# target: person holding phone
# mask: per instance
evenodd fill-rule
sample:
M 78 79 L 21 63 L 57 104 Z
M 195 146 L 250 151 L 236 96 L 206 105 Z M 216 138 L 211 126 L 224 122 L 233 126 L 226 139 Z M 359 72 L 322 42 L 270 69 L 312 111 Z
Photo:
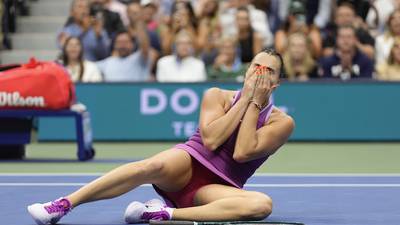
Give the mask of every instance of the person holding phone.
M 110 43 L 110 39 L 107 33 L 104 28 L 104 21 L 102 17 L 97 15 L 90 15 L 89 1 L 85 0 L 73 0 L 71 7 L 70 16 L 62 30 L 59 33 L 57 39 L 59 47 L 64 46 L 66 40 L 70 37 L 77 37 L 81 40 L 83 47 L 84 58 L 91 61 L 97 61 L 106 58 L 109 54 Z
M 302 33 L 309 37 L 311 45 L 311 49 L 312 55 L 315 59 L 321 55 L 322 47 L 322 40 L 321 35 L 319 30 L 316 26 L 312 24 L 308 25 L 306 19 L 306 12 L 305 3 L 300 0 L 292 0 L 289 6 L 289 14 L 286 21 L 284 22 L 282 27 L 276 32 L 275 37 L 275 48 L 280 54 L 284 54 L 286 52 L 288 44 L 288 38 L 291 34 L 296 33 Z

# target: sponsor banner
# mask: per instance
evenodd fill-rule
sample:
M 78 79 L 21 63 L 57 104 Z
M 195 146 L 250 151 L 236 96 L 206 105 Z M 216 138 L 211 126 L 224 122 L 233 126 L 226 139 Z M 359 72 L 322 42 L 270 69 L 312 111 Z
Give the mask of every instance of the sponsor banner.
M 21 96 L 19 92 L 15 91 L 16 92 L 8 92 L 0 91 L 0 107 L 40 107 L 44 108 L 46 106 L 44 97 L 42 96 Z
M 296 127 L 290 140 L 305 141 L 331 141 L 372 140 L 376 141 L 395 140 L 400 141 L 400 106 L 395 99 L 400 99 L 400 83 L 344 83 L 340 82 L 330 83 L 323 82 L 317 83 L 311 82 L 309 83 L 283 83 L 274 94 L 275 105 L 289 114 L 295 119 Z M 93 134 L 94 140 L 105 141 L 171 141 L 184 140 L 197 129 L 199 111 L 203 94 L 206 89 L 216 86 L 222 88 L 234 90 L 241 88 L 241 84 L 206 83 L 184 84 L 134 83 L 128 84 L 103 84 L 77 84 L 78 99 L 87 106 L 92 116 Z M 54 119 L 41 119 L 39 125 L 39 140 L 74 140 L 73 123 Z

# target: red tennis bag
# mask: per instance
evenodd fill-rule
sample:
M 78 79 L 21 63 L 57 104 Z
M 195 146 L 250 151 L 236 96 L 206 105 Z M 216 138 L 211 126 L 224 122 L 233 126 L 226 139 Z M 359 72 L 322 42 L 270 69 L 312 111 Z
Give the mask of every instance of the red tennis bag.
M 76 99 L 74 86 L 67 71 L 60 65 L 54 62 L 37 61 L 32 57 L 29 62 L 30 63 L 13 66 L 10 69 L 0 72 L 0 108 L 7 109 L 63 109 L 68 108 L 74 103 Z

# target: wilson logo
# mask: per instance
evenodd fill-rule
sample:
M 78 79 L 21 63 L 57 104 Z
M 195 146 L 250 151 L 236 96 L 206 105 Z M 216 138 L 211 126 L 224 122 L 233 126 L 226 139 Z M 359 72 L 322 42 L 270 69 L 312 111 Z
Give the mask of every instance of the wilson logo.
M 25 97 L 21 96 L 19 92 L 11 92 L 13 93 L 7 92 L 0 92 L 0 106 L 4 106 L 25 107 L 45 107 L 45 101 L 44 97 L 40 96 L 27 96 Z

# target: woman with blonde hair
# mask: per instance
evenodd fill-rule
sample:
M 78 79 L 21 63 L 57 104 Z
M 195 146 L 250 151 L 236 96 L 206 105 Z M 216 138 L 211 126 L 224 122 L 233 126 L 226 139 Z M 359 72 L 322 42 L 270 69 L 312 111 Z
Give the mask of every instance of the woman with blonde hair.
M 291 81 L 307 81 L 311 77 L 316 77 L 316 67 L 317 69 L 316 63 L 312 56 L 310 49 L 310 43 L 305 34 L 297 32 L 299 33 L 294 33 L 289 36 L 288 41 L 287 51 L 283 55 L 284 66 L 285 76 Z
M 387 21 L 387 26 L 385 31 L 384 34 L 380 35 L 376 38 L 375 47 L 376 54 L 375 55 L 375 59 L 377 64 L 384 63 L 382 62 L 386 61 L 389 55 L 392 48 L 392 46 L 396 37 L 400 37 L 400 9 L 397 9 L 391 13 Z
M 380 80 L 393 81 L 400 81 L 400 37 L 395 38 L 395 39 L 388 58 L 389 59 L 384 62 L 379 64 L 377 64 L 376 69 L 377 75 L 376 73 L 376 78 Z

